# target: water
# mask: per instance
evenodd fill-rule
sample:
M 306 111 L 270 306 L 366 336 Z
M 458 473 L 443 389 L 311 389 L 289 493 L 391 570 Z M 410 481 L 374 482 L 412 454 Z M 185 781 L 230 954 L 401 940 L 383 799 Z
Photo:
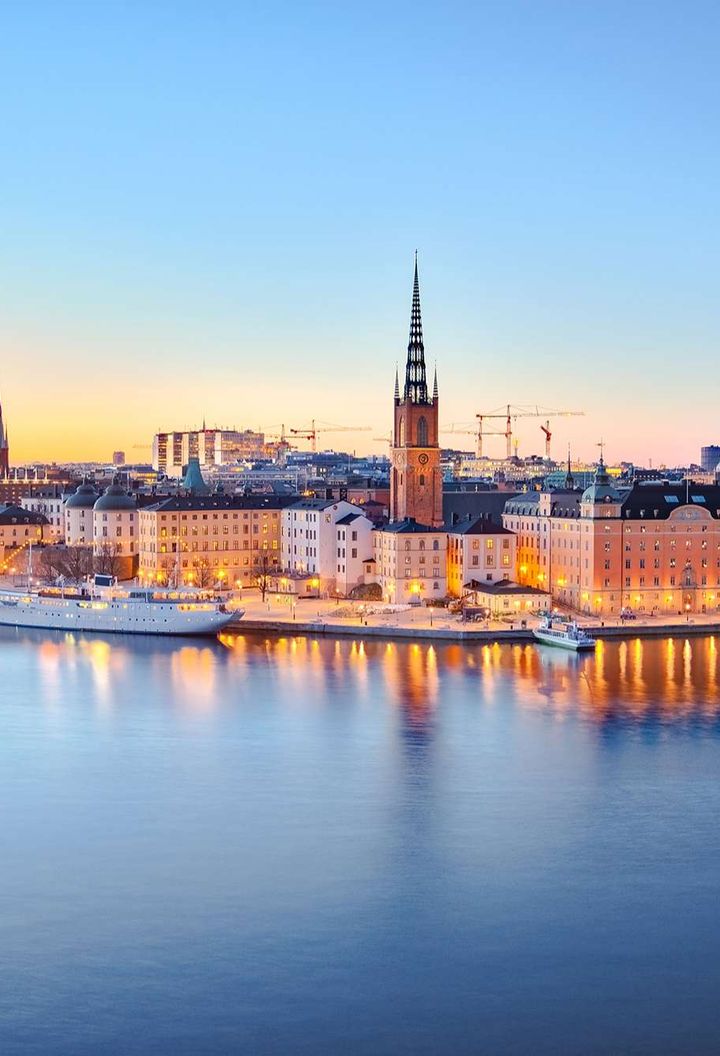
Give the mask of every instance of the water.
M 593 658 L 525 647 L 480 647 L 236 638 L 219 645 L 4 632 L 0 632 L 0 1052 L 67 1056 L 157 1054 L 714 1053 L 718 1050 L 720 966 L 720 709 L 717 640 L 606 643 Z

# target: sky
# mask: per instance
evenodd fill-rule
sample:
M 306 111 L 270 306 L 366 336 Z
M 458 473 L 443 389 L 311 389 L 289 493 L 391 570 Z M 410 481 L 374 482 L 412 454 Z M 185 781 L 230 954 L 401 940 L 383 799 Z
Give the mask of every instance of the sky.
M 367 432 L 322 435 L 323 445 L 383 453 L 390 426 L 395 364 L 405 362 L 414 252 L 418 250 L 427 360 L 439 370 L 441 426 L 467 422 L 508 402 L 586 412 L 553 423 L 556 455 L 570 442 L 579 458 L 594 459 L 602 436 L 607 459 L 674 464 L 698 459 L 700 444 L 719 442 L 717 356 L 720 341 L 719 5 L 699 2 L 555 2 L 303 4 L 168 0 L 6 3 L 0 5 L 0 390 L 14 460 L 108 459 L 114 448 L 146 460 L 154 431 L 211 424 L 276 430 L 317 420 L 372 428 Z M 518 420 L 519 454 L 543 452 L 539 420 Z M 503 439 L 488 438 L 487 453 L 503 453 Z M 447 435 L 445 443 L 472 444 L 471 437 Z

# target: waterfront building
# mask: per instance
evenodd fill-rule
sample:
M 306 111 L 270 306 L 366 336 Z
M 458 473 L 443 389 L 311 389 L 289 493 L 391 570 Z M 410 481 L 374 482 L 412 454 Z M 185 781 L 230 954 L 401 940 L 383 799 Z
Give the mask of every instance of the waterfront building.
M 363 563 L 373 556 L 372 521 L 364 515 L 362 508 L 345 500 L 331 498 L 304 498 L 293 502 L 284 509 L 282 519 L 282 570 L 290 575 L 310 575 L 318 581 L 321 592 L 338 593 L 344 596 L 354 587 L 364 581 Z
M 549 590 L 554 600 L 581 612 L 601 616 L 619 615 L 625 609 L 646 613 L 697 613 L 718 611 L 720 595 L 720 486 L 681 482 L 636 482 L 623 489 L 612 482 L 602 459 L 590 488 L 519 495 L 508 501 L 502 523 L 517 534 L 518 582 Z
M 231 587 L 255 586 L 258 578 L 280 570 L 282 510 L 295 499 L 279 496 L 228 496 L 221 494 L 199 495 L 186 494 L 169 497 L 139 510 L 139 574 L 144 581 L 163 582 L 174 580 L 204 586 L 216 584 Z
M 138 539 L 138 515 L 137 500 L 122 487 L 117 476 L 113 482 L 96 501 L 93 508 L 93 551 L 98 570 L 111 572 L 121 579 L 131 578 L 137 571 Z M 104 563 L 108 566 L 104 569 L 100 566 Z
M 19 506 L 10 504 L 0 505 L 0 548 L 3 552 L 5 562 L 13 555 L 7 552 L 28 547 L 30 543 L 42 543 L 45 539 L 45 531 L 47 527 L 47 520 L 43 515 L 26 510 Z
M 89 546 L 93 543 L 94 533 L 93 508 L 100 495 L 94 485 L 86 480 L 77 487 L 76 491 L 68 496 L 64 503 L 64 538 L 67 546 Z
M 471 518 L 459 521 L 447 527 L 447 593 L 454 597 L 462 597 L 470 588 L 471 581 L 491 584 L 514 579 L 516 538 L 513 532 L 483 517 Z
M 442 529 L 433 529 L 410 518 L 399 521 L 395 521 L 374 532 L 374 574 L 380 585 L 383 599 L 390 604 L 415 604 L 444 598 L 447 594 L 446 563 L 448 534 Z

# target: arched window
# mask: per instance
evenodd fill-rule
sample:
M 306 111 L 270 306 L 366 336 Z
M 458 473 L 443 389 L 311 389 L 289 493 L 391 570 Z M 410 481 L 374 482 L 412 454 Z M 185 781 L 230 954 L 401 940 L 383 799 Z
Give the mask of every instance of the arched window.
M 425 478 L 424 474 L 420 474 L 419 478 L 419 482 L 420 486 L 424 486 L 425 484 Z
M 398 446 L 404 446 L 405 442 L 405 428 L 404 417 L 401 416 L 399 421 L 398 428 Z
M 428 447 L 428 430 L 426 417 L 422 416 L 418 419 L 417 428 L 417 444 L 421 447 Z

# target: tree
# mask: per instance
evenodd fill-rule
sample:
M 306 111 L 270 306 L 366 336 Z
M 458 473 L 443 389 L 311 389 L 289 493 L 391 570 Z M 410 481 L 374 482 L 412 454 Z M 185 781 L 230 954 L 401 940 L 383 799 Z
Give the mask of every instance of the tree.
M 108 539 L 103 539 L 96 546 L 94 554 L 94 570 L 98 573 L 117 577 L 120 571 L 121 563 L 117 543 Z
M 51 582 L 61 578 L 71 583 L 81 583 L 92 571 L 92 553 L 90 548 L 86 546 L 69 546 L 59 545 L 44 548 L 40 557 L 40 575 L 45 579 Z
M 263 602 L 270 585 L 271 576 L 273 569 L 273 563 L 270 555 L 266 552 L 261 551 L 255 555 L 253 567 L 253 577 L 255 584 L 260 591 Z
M 196 586 L 203 588 L 209 587 L 213 582 L 215 578 L 210 562 L 205 558 L 200 558 L 193 561 L 194 581 Z

